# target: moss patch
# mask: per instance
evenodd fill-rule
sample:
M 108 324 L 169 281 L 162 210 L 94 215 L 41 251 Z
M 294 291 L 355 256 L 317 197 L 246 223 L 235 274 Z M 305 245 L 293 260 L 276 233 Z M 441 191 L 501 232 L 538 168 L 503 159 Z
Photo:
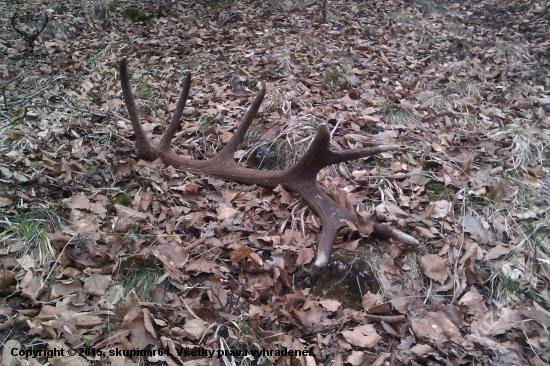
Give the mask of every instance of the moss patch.
M 369 291 L 373 293 L 379 292 L 379 285 L 368 264 L 364 258 L 356 258 L 352 256 L 336 253 L 332 255 L 330 261 L 320 274 L 313 287 L 312 294 L 317 296 L 336 299 L 341 303 L 343 308 L 351 308 L 357 310 L 362 310 L 362 298 L 361 294 L 365 294 Z
M 149 16 L 148 16 L 142 12 L 139 8 L 132 6 L 125 8 L 122 12 L 122 16 L 125 18 L 130 19 L 135 22 L 143 22 L 149 20 Z

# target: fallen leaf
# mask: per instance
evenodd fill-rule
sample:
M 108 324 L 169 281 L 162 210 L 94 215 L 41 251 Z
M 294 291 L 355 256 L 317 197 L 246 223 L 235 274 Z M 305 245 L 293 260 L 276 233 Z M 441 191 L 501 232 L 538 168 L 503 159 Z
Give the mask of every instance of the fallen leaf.
M 19 357 L 17 352 L 22 349 L 20 342 L 16 340 L 11 339 L 4 342 L 2 350 L 2 365 L 7 366 L 18 366 L 23 364 L 20 362 Z
M 436 312 L 427 312 L 423 318 L 411 318 L 411 326 L 417 337 L 424 339 L 429 339 L 433 341 L 444 340 L 451 340 L 460 336 L 460 333 L 457 327 L 452 323 L 444 312 L 440 311 Z
M 491 260 L 496 259 L 504 255 L 506 255 L 510 252 L 510 248 L 504 248 L 502 245 L 498 244 L 488 252 L 487 256 L 487 260 Z
M 486 244 L 488 240 L 488 235 L 480 220 L 476 218 L 471 215 L 466 215 L 463 219 L 463 223 L 464 231 L 470 233 L 471 237 L 475 240 L 480 244 Z
M 470 291 L 464 294 L 458 303 L 467 306 L 469 312 L 474 314 L 476 316 L 483 317 L 487 310 L 487 308 L 484 303 L 482 297 L 474 286 L 472 286 Z
M 279 185 L 272 191 L 279 193 L 281 197 L 280 198 L 281 203 L 288 205 L 294 204 L 295 200 L 289 192 L 284 189 L 281 185 Z
M 85 280 L 83 288 L 84 291 L 94 296 L 103 296 L 108 288 L 112 281 L 110 276 L 93 274 Z
M 238 262 L 240 261 L 254 251 L 250 248 L 246 246 L 240 246 L 240 247 L 233 251 L 230 255 L 230 260 L 233 262 Z
M 355 346 L 362 347 L 373 347 L 379 341 L 381 337 L 377 333 L 374 327 L 369 324 L 356 327 L 352 330 L 345 330 L 341 332 L 346 341 Z
M 144 221 L 147 219 L 147 215 L 148 214 L 139 212 L 133 209 L 119 204 L 115 204 L 114 207 L 116 208 L 118 216 L 126 218 L 133 221 Z
M 336 311 L 341 305 L 341 303 L 336 300 L 328 299 L 324 300 L 322 300 L 319 302 L 321 306 L 322 306 L 328 311 Z
M 208 329 L 209 323 L 203 320 L 199 319 L 190 319 L 192 320 L 187 320 L 183 326 L 183 329 L 188 333 L 198 340 L 199 339 L 203 336 L 207 329 Z
M 420 266 L 425 274 L 430 278 L 439 282 L 442 284 L 444 283 L 448 276 L 447 269 L 447 261 L 439 256 L 434 254 L 427 254 L 422 256 L 420 260 Z
M 358 351 L 353 350 L 349 356 L 347 357 L 345 362 L 350 363 L 350 364 L 355 366 L 359 365 L 363 362 L 364 356 L 364 352 Z
M 222 206 L 218 208 L 218 218 L 221 220 L 231 220 L 235 218 L 239 213 L 239 211 L 230 207 L 223 205 Z
M 11 284 L 12 284 L 13 280 L 15 277 L 16 273 L 5 268 L 1 268 L 0 273 L 0 289 L 7 287 Z M 0 266 L 0 267 L 4 267 L 2 266 Z

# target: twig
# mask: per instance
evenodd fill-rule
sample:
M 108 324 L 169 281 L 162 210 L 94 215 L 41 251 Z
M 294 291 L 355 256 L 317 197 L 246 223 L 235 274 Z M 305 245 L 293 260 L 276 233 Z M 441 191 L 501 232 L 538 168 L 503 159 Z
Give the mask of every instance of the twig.
M 112 119 L 116 118 L 112 115 L 108 115 L 100 113 L 95 112 L 90 110 L 79 108 L 74 106 L 64 97 L 60 95 L 55 95 L 55 97 L 62 99 L 66 104 L 68 107 L 74 110 L 100 117 L 108 118 Z
M 0 115 L 1 115 L 7 119 L 10 123 L 11 124 L 13 124 L 13 120 L 7 115 L 5 114 L 1 111 L 0 110 Z
M 4 88 L 7 85 L 13 82 L 18 79 L 27 75 L 39 67 L 40 67 L 40 64 L 38 64 L 36 65 L 27 71 L 24 72 L 16 76 L 9 80 L 0 83 L 0 88 Z
M 366 318 L 373 321 L 378 322 L 384 321 L 386 323 L 399 323 L 407 319 L 405 315 L 379 315 L 363 314 Z
M 5 100 L 5 109 L 7 110 L 12 107 L 25 102 L 39 94 L 47 90 L 53 84 L 51 83 L 46 86 L 31 94 L 12 102 L 8 103 Z

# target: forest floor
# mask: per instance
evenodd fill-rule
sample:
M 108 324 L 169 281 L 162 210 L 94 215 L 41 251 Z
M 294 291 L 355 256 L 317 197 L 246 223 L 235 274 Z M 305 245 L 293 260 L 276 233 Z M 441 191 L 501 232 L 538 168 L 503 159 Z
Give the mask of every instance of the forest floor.
M 275 0 L 220 3 L 206 1 L 45 0 L 0 2 L 0 364 L 5 365 L 294 365 L 547 365 L 550 361 L 550 177 L 550 9 L 548 1 L 451 0 L 328 1 L 325 15 L 322 1 Z M 380 144 L 399 144 L 398 150 L 325 168 L 317 176 L 320 185 L 335 201 L 355 212 L 356 220 L 338 234 L 328 267 L 316 269 L 313 264 L 322 223 L 299 196 L 280 187 L 270 190 L 192 173 L 136 157 L 133 132 L 121 91 L 118 60 L 127 57 L 131 85 L 146 135 L 158 142 L 176 105 L 187 71 L 193 76 L 191 93 L 172 146 L 178 154 L 200 161 L 216 155 L 231 137 L 263 81 L 268 86 L 264 103 L 235 155 L 241 165 L 261 169 L 282 169 L 295 163 L 311 144 L 318 124 L 329 124 L 332 150 L 343 150 Z M 365 216 L 386 223 L 416 238 L 422 245 L 412 248 L 387 238 L 366 235 Z

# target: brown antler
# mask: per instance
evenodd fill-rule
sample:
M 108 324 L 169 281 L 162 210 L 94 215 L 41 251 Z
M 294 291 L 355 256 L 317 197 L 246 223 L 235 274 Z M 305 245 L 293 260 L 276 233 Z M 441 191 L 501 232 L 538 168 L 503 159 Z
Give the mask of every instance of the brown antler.
M 343 219 L 353 221 L 353 214 L 329 198 L 320 187 L 316 179 L 317 173 L 326 166 L 370 156 L 397 149 L 398 145 L 382 145 L 365 148 L 340 151 L 329 150 L 330 134 L 327 124 L 319 124 L 314 140 L 305 154 L 295 165 L 284 170 L 268 171 L 251 169 L 239 166 L 235 161 L 234 154 L 258 111 L 266 92 L 265 83 L 261 84 L 261 89 L 236 131 L 223 149 L 213 158 L 203 161 L 193 161 L 176 155 L 171 146 L 171 140 L 180 123 L 180 118 L 190 90 L 191 76 L 187 74 L 185 85 L 171 120 L 159 144 L 155 145 L 147 138 L 139 121 L 139 115 L 131 91 L 126 65 L 126 59 L 122 59 L 120 63 L 121 83 L 125 101 L 136 138 L 136 151 L 138 156 L 150 160 L 161 159 L 165 164 L 189 170 L 195 173 L 210 175 L 245 184 L 256 184 L 268 188 L 274 188 L 280 184 L 286 189 L 297 193 L 305 200 L 322 221 L 322 226 L 315 265 L 321 267 L 327 264 L 337 232 L 341 228 L 347 226 Z M 387 225 L 374 223 L 374 232 L 393 238 L 411 245 L 419 245 L 415 239 Z
M 17 24 L 17 19 L 21 19 L 21 11 L 16 11 L 11 18 L 11 22 L 12 28 L 24 38 L 27 44 L 27 51 L 32 53 L 35 41 L 38 37 L 40 33 L 44 30 L 46 26 L 49 21 L 47 14 L 43 13 L 44 19 L 40 29 L 36 26 L 31 31 L 30 27 L 26 30 L 18 28 Z M 27 12 L 25 19 L 29 20 L 30 16 Z M 35 14 L 32 19 L 34 20 L 39 14 Z

